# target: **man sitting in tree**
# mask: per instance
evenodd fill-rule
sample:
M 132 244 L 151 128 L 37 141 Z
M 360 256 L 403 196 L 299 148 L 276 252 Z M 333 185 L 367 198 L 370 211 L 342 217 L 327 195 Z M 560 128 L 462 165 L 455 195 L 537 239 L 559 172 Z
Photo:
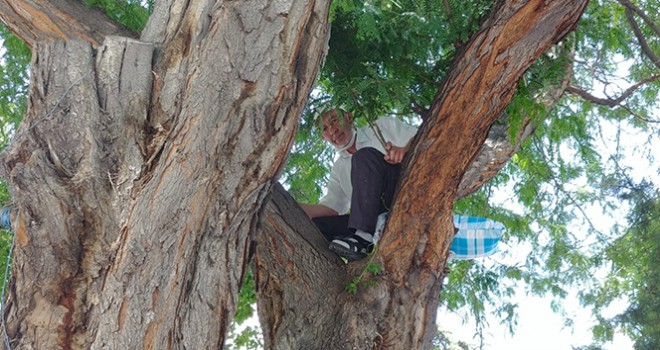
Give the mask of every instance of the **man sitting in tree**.
M 401 168 L 401 162 L 417 129 L 395 118 L 387 117 L 378 119 L 373 125 L 358 129 L 354 126 L 352 114 L 340 109 L 333 109 L 321 114 L 323 138 L 336 148 L 338 156 L 331 171 L 326 193 L 317 205 L 301 204 L 302 208 L 331 243 L 329 249 L 350 261 L 365 257 L 369 251 L 379 214 L 390 209 Z

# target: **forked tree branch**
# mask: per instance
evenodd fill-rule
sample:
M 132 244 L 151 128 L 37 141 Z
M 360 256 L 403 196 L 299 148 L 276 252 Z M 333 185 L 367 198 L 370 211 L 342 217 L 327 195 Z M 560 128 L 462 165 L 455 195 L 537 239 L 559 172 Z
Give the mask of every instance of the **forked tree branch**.
M 635 91 L 644 85 L 653 81 L 660 79 L 660 73 L 646 78 L 626 89 L 622 94 L 615 98 L 602 98 L 595 96 L 584 90 L 578 87 L 572 85 L 567 87 L 566 90 L 568 92 L 578 96 L 590 102 L 600 105 L 611 107 L 615 107 L 632 95 Z

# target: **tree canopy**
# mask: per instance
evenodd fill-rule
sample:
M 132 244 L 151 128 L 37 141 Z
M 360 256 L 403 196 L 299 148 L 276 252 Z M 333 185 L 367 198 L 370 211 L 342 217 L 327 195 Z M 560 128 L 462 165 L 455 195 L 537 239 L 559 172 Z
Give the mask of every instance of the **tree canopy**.
M 651 349 L 660 347 L 658 312 L 658 201 L 657 185 L 634 176 L 624 161 L 626 138 L 647 139 L 646 147 L 634 151 L 640 161 L 649 161 L 658 170 L 652 143 L 658 141 L 660 74 L 660 5 L 655 1 L 612 1 L 591 1 L 575 32 L 543 55 L 525 74 L 510 105 L 498 121 L 518 151 L 489 183 L 455 203 L 454 212 L 495 218 L 507 225 L 506 246 L 531 246 L 525 261 L 512 265 L 498 261 L 454 261 L 441 297 L 447 310 L 467 310 L 482 328 L 486 319 L 485 304 L 491 303 L 500 319 L 509 323 L 515 332 L 516 315 L 515 284 L 523 282 L 532 295 L 553 295 L 558 313 L 569 288 L 577 286 L 583 290 L 581 301 L 598 315 L 612 301 L 623 298 L 631 302 L 626 312 L 611 319 L 600 317 L 601 324 L 593 330 L 596 345 L 611 339 L 615 329 L 621 326 L 634 341 L 636 349 Z M 324 144 L 313 122 L 320 111 L 337 105 L 353 112 L 363 124 L 385 115 L 394 115 L 413 123 L 423 121 L 453 58 L 474 32 L 492 5 L 492 1 L 375 1 L 334 0 L 332 4 L 332 32 L 329 51 L 316 86 L 298 128 L 295 144 L 281 178 L 295 198 L 308 203 L 319 200 L 334 152 Z M 3 40 L 0 110 L 3 126 L 1 140 L 5 146 L 26 108 L 29 49 L 3 28 L 1 33 Z M 134 31 L 140 31 L 153 7 L 153 1 L 88 0 L 88 5 L 101 7 L 109 16 Z M 628 221 L 604 232 L 591 216 L 594 207 L 599 209 L 608 217 L 621 210 L 629 211 Z M 249 315 L 249 303 L 254 301 L 247 291 L 240 311 Z M 517 135 L 529 127 L 534 133 L 518 145 Z M 9 235 L 2 235 L 3 254 L 7 254 Z M 513 206 L 495 202 L 503 193 Z M 604 268 L 608 273 L 604 279 L 595 279 Z M 5 189 L 2 200 L 10 203 Z M 574 231 L 583 224 L 587 231 Z

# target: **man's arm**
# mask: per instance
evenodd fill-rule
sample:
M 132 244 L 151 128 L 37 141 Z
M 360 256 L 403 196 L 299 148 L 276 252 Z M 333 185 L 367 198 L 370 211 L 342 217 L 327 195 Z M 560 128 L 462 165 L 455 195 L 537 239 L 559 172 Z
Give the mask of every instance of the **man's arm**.
M 338 212 L 324 205 L 320 204 L 309 204 L 299 203 L 299 204 L 307 215 L 311 218 L 326 216 L 337 216 Z
M 398 119 L 391 117 L 385 117 L 377 120 L 376 124 L 386 142 L 384 146 L 385 150 L 385 161 L 391 164 L 400 164 L 409 148 L 412 139 L 417 132 L 417 128 L 411 125 L 405 123 Z

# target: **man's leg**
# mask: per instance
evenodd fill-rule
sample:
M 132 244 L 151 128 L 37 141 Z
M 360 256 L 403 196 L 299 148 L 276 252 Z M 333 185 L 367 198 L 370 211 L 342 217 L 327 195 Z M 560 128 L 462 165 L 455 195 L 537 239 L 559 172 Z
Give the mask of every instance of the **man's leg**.
M 365 148 L 357 151 L 352 157 L 351 177 L 353 188 L 350 214 L 348 224 L 349 229 L 355 232 L 351 237 L 337 238 L 330 243 L 330 249 L 340 255 L 350 260 L 360 259 L 366 255 L 372 242 L 378 215 L 383 212 L 389 210 L 392 202 L 401 166 L 385 162 L 383 153 L 373 148 Z
M 400 164 L 394 165 L 386 162 L 382 153 L 376 149 L 372 148 L 365 148 L 357 151 L 352 158 L 351 178 L 353 189 L 351 203 L 351 211 L 348 226 L 351 229 L 374 233 L 378 215 L 383 212 L 390 210 L 401 167 Z
M 345 214 L 347 215 L 331 216 L 318 217 L 311 219 L 317 227 L 323 234 L 328 241 L 332 241 L 333 239 L 343 237 L 350 236 L 352 233 L 348 228 L 349 215 Z

